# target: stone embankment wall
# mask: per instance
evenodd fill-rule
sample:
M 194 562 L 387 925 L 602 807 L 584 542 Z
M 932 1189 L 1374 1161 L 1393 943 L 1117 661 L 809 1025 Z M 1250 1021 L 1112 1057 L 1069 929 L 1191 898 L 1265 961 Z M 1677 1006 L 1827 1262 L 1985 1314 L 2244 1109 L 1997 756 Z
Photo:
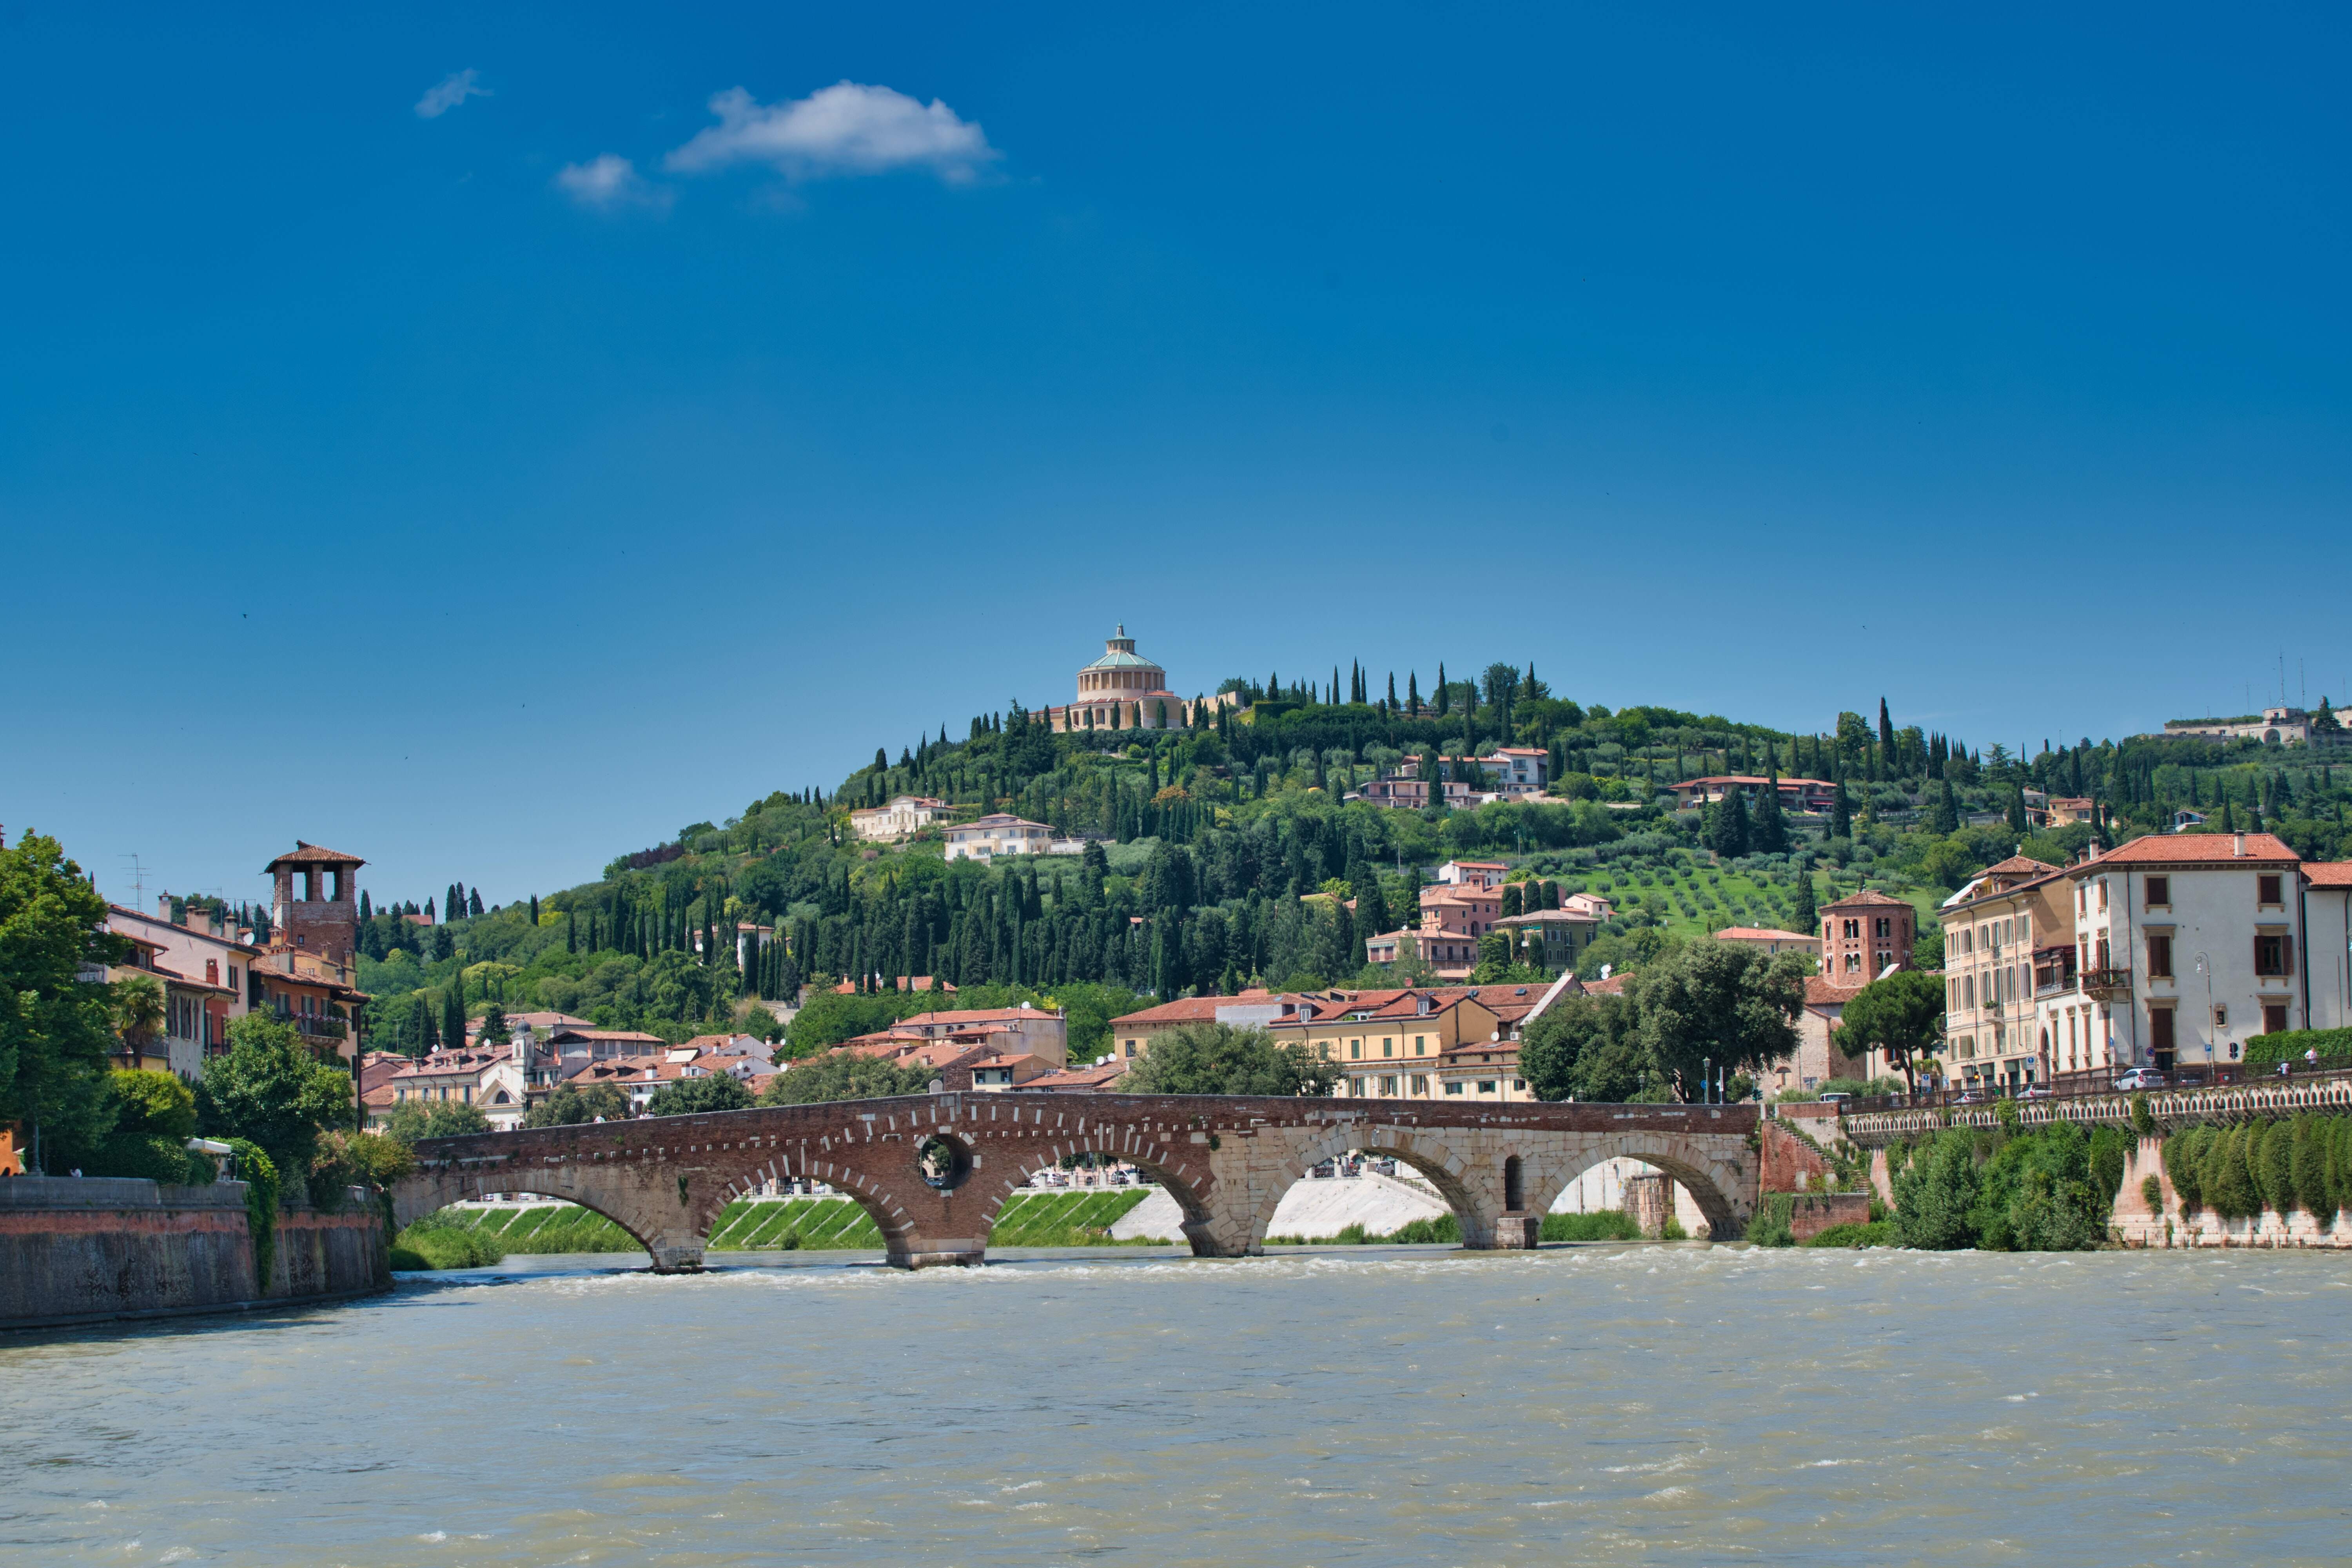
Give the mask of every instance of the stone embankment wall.
M 51 1326 L 236 1310 L 272 1303 L 332 1300 L 388 1289 L 391 1284 L 386 1237 L 375 1205 L 355 1190 L 345 1211 L 331 1214 L 288 1206 L 278 1215 L 271 1279 L 266 1290 L 260 1286 L 241 1183 L 225 1182 L 204 1187 L 163 1186 L 138 1179 L 17 1177 L 0 1181 L 0 1329 Z
M 2324 1218 L 2298 1210 L 2285 1216 L 2267 1209 L 2258 1216 L 2225 1220 L 2208 1206 L 2192 1215 L 2184 1214 L 2180 1200 L 2162 1165 L 2162 1136 L 2138 1138 L 2114 1208 L 2112 1226 L 2126 1246 L 2154 1247 L 2274 1247 L 2352 1249 L 2352 1216 L 2340 1212 Z M 2143 1189 L 2149 1175 L 2161 1184 L 2161 1206 L 2151 1210 Z

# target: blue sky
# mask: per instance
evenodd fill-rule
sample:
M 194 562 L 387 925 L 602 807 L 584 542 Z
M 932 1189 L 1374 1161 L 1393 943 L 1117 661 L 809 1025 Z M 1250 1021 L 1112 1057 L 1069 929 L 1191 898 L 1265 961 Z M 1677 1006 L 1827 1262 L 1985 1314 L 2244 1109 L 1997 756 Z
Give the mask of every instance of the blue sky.
M 0 824 L 56 833 L 121 897 L 135 852 L 155 888 L 257 896 L 261 864 L 297 836 L 368 857 L 378 896 L 425 898 L 456 877 L 501 900 L 571 884 L 632 848 L 1018 699 L 1054 701 L 1121 619 L 1188 692 L 1232 673 L 1523 662 L 1585 701 L 1653 701 L 1808 729 L 1874 702 L 1979 743 L 2122 734 L 2272 692 L 2347 695 L 2346 517 L 2351 489 L 2345 13 L 2333 7 L 1914 10 L 1360 5 L 1272 7 L 513 7 L 18 8 L 0 22 L 8 330 L 0 363 L 0 667 L 8 674 Z

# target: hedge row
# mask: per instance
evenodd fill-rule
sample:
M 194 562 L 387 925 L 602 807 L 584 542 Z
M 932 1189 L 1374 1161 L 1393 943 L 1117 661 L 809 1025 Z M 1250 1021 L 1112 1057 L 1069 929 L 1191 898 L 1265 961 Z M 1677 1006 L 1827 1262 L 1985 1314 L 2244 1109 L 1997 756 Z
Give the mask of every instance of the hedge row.
M 2248 1067 L 2274 1069 L 2283 1059 L 2299 1067 L 2305 1065 L 2305 1052 L 2315 1050 L 2321 1066 L 2352 1069 L 2352 1028 L 2289 1030 L 2255 1037 L 2246 1043 L 2243 1058 Z
M 2307 1114 L 2294 1118 L 2231 1126 L 2195 1126 L 2167 1139 L 2162 1154 L 2166 1172 L 2189 1215 L 2209 1206 L 2223 1218 L 2251 1218 L 2267 1209 L 2284 1215 L 2298 1208 L 2330 1225 L 2338 1212 L 2352 1205 L 2352 1117 Z

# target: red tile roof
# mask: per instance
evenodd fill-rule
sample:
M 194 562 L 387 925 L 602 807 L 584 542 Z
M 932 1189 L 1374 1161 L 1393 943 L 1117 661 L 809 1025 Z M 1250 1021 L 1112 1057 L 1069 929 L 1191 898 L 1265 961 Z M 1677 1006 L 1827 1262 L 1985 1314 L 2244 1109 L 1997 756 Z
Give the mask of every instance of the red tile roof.
M 2300 858 L 2294 849 L 2273 835 L 2264 833 L 2143 836 L 2102 855 L 2095 860 L 2082 862 L 2071 868 L 2079 874 L 2092 872 L 2110 863 L 2135 865 L 2180 865 L 2242 862 L 2298 863 Z
M 1758 928 L 1737 926 L 1723 928 L 1714 933 L 1717 940 L 1757 941 L 1788 941 L 1818 942 L 1818 936 L 1774 928 Z
M 1864 889 L 1857 893 L 1822 907 L 1824 910 L 1861 906 L 1910 908 L 1908 901 L 1872 889 Z
M 281 865 L 340 865 L 355 866 L 367 864 L 360 858 L 344 854 L 297 839 L 296 850 L 277 858 L 265 868 L 265 872 L 273 871 Z
M 2314 887 L 2338 888 L 2352 888 L 2352 861 L 2307 863 L 2302 868 Z
M 1979 875 L 2019 875 L 2037 877 L 2057 870 L 2058 867 L 2020 855 L 2014 855 L 1984 868 Z

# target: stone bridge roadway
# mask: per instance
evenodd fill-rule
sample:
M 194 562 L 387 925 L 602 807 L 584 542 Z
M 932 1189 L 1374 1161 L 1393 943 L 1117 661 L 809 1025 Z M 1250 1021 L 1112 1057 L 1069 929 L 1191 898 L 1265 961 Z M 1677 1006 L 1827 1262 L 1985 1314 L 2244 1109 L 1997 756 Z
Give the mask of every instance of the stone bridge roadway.
M 1280 1197 L 1313 1164 L 1349 1151 L 1392 1157 L 1426 1174 L 1454 1210 L 1467 1248 L 1531 1247 L 1553 1200 L 1579 1173 L 1612 1156 L 1632 1156 L 1665 1171 L 1689 1191 L 1719 1239 L 1741 1235 L 1758 1200 L 1755 1107 L 1526 1103 L 1485 1106 L 1265 1097 L 1083 1095 L 966 1092 L 744 1110 L 425 1140 L 417 1143 L 418 1169 L 393 1188 L 395 1221 L 403 1225 L 455 1201 L 522 1190 L 570 1200 L 608 1216 L 645 1245 L 661 1272 L 698 1268 L 709 1227 L 728 1203 L 772 1179 L 808 1178 L 842 1191 L 870 1212 L 886 1240 L 890 1262 L 902 1267 L 981 1262 L 996 1211 L 1031 1174 L 1075 1153 L 1099 1152 L 1135 1163 L 1163 1184 L 1185 1212 L 1184 1231 L 1197 1256 L 1258 1255 Z M 925 1177 L 921 1152 L 931 1140 L 936 1183 Z

